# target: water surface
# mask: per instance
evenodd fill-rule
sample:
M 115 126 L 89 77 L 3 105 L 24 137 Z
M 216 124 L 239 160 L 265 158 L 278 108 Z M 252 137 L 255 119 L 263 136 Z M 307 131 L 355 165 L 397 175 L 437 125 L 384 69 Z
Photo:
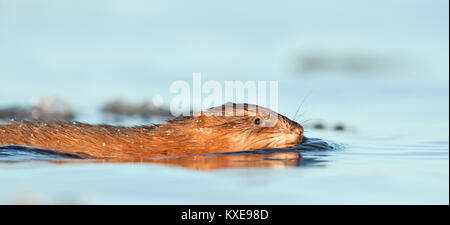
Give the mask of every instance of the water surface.
M 162 96 L 167 106 L 174 95 L 168 89 L 175 80 L 191 81 L 193 72 L 202 72 L 204 80 L 226 81 L 231 80 L 277 80 L 279 84 L 279 103 L 278 112 L 291 118 L 301 104 L 299 122 L 304 121 L 306 136 L 319 139 L 331 146 L 340 146 L 334 149 L 240 155 L 204 156 L 153 162 L 125 163 L 53 159 L 49 162 L 46 154 L 0 152 L 0 204 L 28 203 L 79 204 L 449 204 L 449 170 L 448 1 L 321 1 L 317 2 L 289 1 L 278 2 L 232 1 L 217 3 L 202 0 L 169 4 L 164 1 L 53 1 L 37 2 L 29 0 L 8 1 L 0 0 L 0 108 L 18 104 L 26 105 L 38 96 L 57 96 L 69 101 L 75 109 L 78 121 L 92 123 L 108 122 L 100 112 L 102 104 L 117 96 L 137 103 L 156 94 Z M 141 125 L 149 122 L 133 118 L 120 123 L 128 125 Z M 316 121 L 325 124 L 325 130 L 312 129 Z M 331 128 L 337 124 L 343 124 L 346 130 L 336 131 Z M 316 56 L 321 63 L 313 63 Z

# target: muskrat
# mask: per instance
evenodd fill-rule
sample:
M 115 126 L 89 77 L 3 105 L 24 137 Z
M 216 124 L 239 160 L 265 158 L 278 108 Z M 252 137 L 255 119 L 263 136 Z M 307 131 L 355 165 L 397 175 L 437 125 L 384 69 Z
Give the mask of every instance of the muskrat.
M 131 127 L 104 125 L 92 125 L 76 122 L 39 122 L 21 121 L 0 125 L 0 145 L 17 145 L 30 146 L 86 155 L 93 158 L 128 160 L 142 160 L 157 157 L 203 154 L 224 152 L 245 151 L 267 148 L 281 148 L 292 147 L 300 143 L 303 138 L 303 126 L 267 108 L 249 104 L 242 104 L 228 103 L 188 116 L 182 116 L 170 119 L 164 124 L 159 124 Z

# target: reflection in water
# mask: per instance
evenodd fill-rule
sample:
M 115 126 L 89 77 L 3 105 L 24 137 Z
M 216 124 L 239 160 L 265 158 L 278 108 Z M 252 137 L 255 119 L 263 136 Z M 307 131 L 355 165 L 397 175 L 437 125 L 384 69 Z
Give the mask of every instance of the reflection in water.
M 197 170 L 208 170 L 230 168 L 244 168 L 261 167 L 280 168 L 300 166 L 310 166 L 327 161 L 323 159 L 325 154 L 304 156 L 311 152 L 313 152 L 336 149 L 335 147 L 320 139 L 312 138 L 305 138 L 304 142 L 294 148 L 270 149 L 263 149 L 255 151 L 248 151 L 225 153 L 217 153 L 202 155 L 194 155 L 145 159 L 138 162 L 143 163 L 152 163 L 174 165 Z M 135 161 L 116 160 L 112 159 L 108 160 L 103 159 L 99 160 L 89 158 L 88 156 L 47 149 L 21 146 L 0 146 L 0 162 L 20 162 L 32 160 L 43 160 L 58 163 L 94 163 L 137 162 Z
M 263 149 L 255 151 L 247 151 L 227 153 L 219 153 L 203 155 L 157 158 L 149 160 L 149 162 L 180 166 L 193 169 L 202 170 L 206 170 L 230 168 L 240 168 L 263 167 L 280 168 L 300 166 L 309 166 L 318 165 L 322 162 L 327 162 L 323 159 L 326 155 L 325 154 L 315 155 L 312 156 L 307 153 L 335 149 L 335 147 L 320 139 L 312 138 L 305 138 L 304 142 L 294 148 L 272 149 Z
M 291 153 L 282 153 L 262 154 L 242 153 L 226 154 L 228 155 L 218 154 L 204 155 L 169 158 L 156 159 L 150 160 L 150 162 L 181 166 L 183 167 L 200 170 L 208 170 L 226 168 L 237 168 L 260 167 L 282 168 L 300 165 L 301 154 L 293 152 Z

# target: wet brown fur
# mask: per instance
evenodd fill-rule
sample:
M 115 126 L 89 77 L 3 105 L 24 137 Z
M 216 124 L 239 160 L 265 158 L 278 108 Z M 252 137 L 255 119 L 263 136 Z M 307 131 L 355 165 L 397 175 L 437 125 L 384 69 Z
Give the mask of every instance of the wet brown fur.
M 39 122 L 21 121 L 0 125 L 0 145 L 20 145 L 37 147 L 87 155 L 94 158 L 106 158 L 139 160 L 157 157 L 174 156 L 252 150 L 264 148 L 277 148 L 290 147 L 299 143 L 302 139 L 303 128 L 298 124 L 279 114 L 275 114 L 278 120 L 274 127 L 265 127 L 255 124 L 255 119 L 259 118 L 263 121 L 267 120 L 267 115 L 260 112 L 273 112 L 265 108 L 255 106 L 257 110 L 256 116 L 248 112 L 249 106 L 255 105 L 226 103 L 233 106 L 233 116 L 210 114 L 216 110 L 225 114 L 225 105 L 214 108 L 196 115 L 171 119 L 166 124 L 132 127 L 101 125 L 92 125 L 75 122 Z M 244 116 L 236 116 L 236 107 L 244 107 Z M 292 135 L 296 129 L 301 131 L 299 135 Z

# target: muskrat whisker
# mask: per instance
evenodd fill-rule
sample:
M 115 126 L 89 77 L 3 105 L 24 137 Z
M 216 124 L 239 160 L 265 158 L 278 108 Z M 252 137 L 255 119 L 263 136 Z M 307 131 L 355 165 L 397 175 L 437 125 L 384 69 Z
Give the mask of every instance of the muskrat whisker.
M 304 112 L 298 115 L 298 117 L 301 117 L 305 115 L 308 111 L 306 109 Z M 296 120 L 292 120 L 300 124 L 304 124 L 303 123 L 302 121 L 298 121 L 296 118 Z
M 295 121 L 297 117 L 297 115 L 300 109 L 303 105 L 306 100 L 312 92 L 310 91 L 309 93 L 304 96 L 298 108 L 297 109 L 297 110 L 292 120 Z
M 300 123 L 305 125 L 312 121 L 321 121 L 321 119 L 315 118 L 309 118 L 311 119 L 307 119 L 300 122 Z

